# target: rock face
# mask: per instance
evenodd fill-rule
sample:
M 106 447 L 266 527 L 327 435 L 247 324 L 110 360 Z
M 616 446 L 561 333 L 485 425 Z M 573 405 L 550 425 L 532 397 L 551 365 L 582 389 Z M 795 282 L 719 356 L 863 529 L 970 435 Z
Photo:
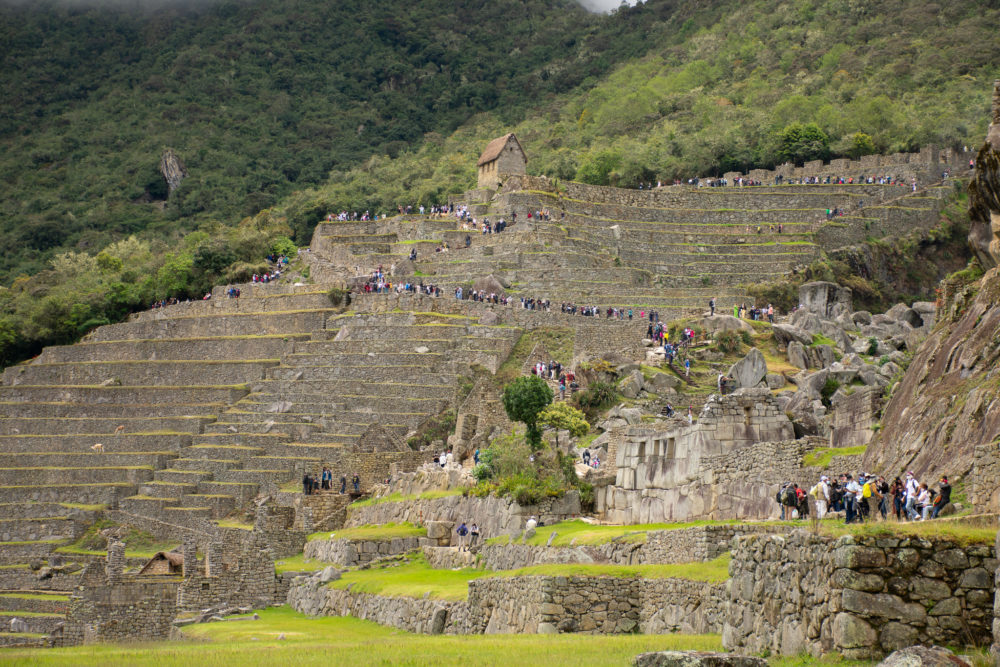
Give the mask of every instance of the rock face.
M 994 82 L 991 123 L 988 130 L 987 139 L 976 158 L 976 167 L 972 182 L 969 187 L 971 224 L 969 238 L 970 245 L 983 266 L 989 268 L 996 267 L 1000 262 L 1000 80 Z
M 752 348 L 744 358 L 733 365 L 729 370 L 728 375 L 734 379 L 736 388 L 750 388 L 755 387 L 761 383 L 767 373 L 767 365 L 764 357 L 758 348 Z
M 938 646 L 913 646 L 894 652 L 881 662 L 877 667 L 969 667 L 969 663 L 957 656 L 948 649 Z
M 816 281 L 800 285 L 799 290 L 799 302 L 807 311 L 828 317 L 834 316 L 833 309 L 836 304 L 844 304 L 849 311 L 852 303 L 852 292 L 850 288 L 844 287 L 831 282 Z
M 688 651 L 663 651 L 640 654 L 636 657 L 633 663 L 636 667 L 764 667 L 769 664 L 765 659 L 754 657 L 739 656 L 723 653 Z
M 173 150 L 168 148 L 163 154 L 161 158 L 159 169 L 167 184 L 169 194 L 178 188 L 181 182 L 187 175 L 186 167 Z

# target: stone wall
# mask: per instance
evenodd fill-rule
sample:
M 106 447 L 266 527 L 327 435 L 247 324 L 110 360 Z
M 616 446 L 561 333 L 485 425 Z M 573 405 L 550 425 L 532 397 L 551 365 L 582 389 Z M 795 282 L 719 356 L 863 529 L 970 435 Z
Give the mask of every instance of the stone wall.
M 725 585 L 673 579 L 655 579 L 600 577 L 531 576 L 482 578 L 470 582 L 468 604 L 470 633 L 541 633 L 574 632 L 611 634 L 638 632 L 653 634 L 672 632 L 697 633 L 719 632 L 723 618 Z
M 374 560 L 389 556 L 404 554 L 424 546 L 438 546 L 438 541 L 428 538 L 412 537 L 394 538 L 386 540 L 360 540 L 338 539 L 334 536 L 330 539 L 315 539 L 306 543 L 304 551 L 305 558 L 343 566 L 355 566 L 369 563 Z
M 742 389 L 728 396 L 711 395 L 695 425 L 672 422 L 661 425 L 631 427 L 616 457 L 617 474 L 615 484 L 597 492 L 597 510 L 613 523 L 647 523 L 676 520 L 743 518 L 767 518 L 772 512 L 773 485 L 779 483 L 785 467 L 801 467 L 801 453 L 813 445 L 803 442 L 799 445 L 766 445 L 761 443 L 792 442 L 793 432 L 791 422 L 778 408 L 768 389 Z
M 981 512 L 997 512 L 1000 508 L 1000 485 L 996 484 L 1000 476 L 1000 444 L 993 442 L 987 444 L 977 445 L 974 450 L 972 468 L 967 479 L 968 498 L 971 505 Z
M 737 539 L 730 571 L 729 598 L 722 642 L 728 650 L 749 653 L 771 652 L 784 655 L 838 653 L 849 659 L 871 659 L 899 648 L 921 643 L 947 645 L 987 644 L 991 639 L 994 599 L 994 574 L 997 564 L 993 544 L 962 546 L 949 541 L 899 537 L 845 537 L 835 540 L 798 530 L 786 536 L 753 535 Z
M 209 543 L 206 548 L 207 554 L 203 561 L 190 567 L 186 555 L 184 577 L 177 591 L 176 606 L 179 611 L 194 611 L 222 603 L 229 605 L 260 608 L 285 602 L 286 589 L 275 574 L 272 552 L 268 546 L 268 538 L 258 531 L 242 531 L 246 533 L 238 549 L 225 550 L 221 542 Z
M 785 532 L 791 529 L 783 526 L 756 524 L 733 524 L 731 525 L 708 525 L 668 531 L 650 531 L 641 551 L 642 562 L 653 564 L 685 563 L 698 561 L 708 562 L 731 551 L 733 538 L 750 534 Z
M 480 498 L 458 495 L 429 499 L 418 499 L 395 502 L 384 502 L 358 507 L 349 507 L 346 525 L 350 527 L 408 521 L 416 525 L 425 525 L 429 522 L 437 522 L 454 527 L 461 521 L 478 524 L 483 540 L 501 535 L 518 535 L 524 528 L 526 522 L 533 514 L 541 522 L 548 524 L 580 516 L 579 493 L 570 490 L 563 498 L 548 499 L 535 506 L 521 506 L 511 500 L 494 497 Z M 457 540 L 455 533 L 451 529 L 451 540 Z
M 307 577 L 302 576 L 294 579 L 288 591 L 288 604 L 294 609 L 309 616 L 350 616 L 410 632 L 428 634 L 468 634 L 468 604 L 463 601 L 449 601 L 400 597 L 387 597 L 364 593 L 356 593 L 348 590 L 329 588 L 319 576 Z

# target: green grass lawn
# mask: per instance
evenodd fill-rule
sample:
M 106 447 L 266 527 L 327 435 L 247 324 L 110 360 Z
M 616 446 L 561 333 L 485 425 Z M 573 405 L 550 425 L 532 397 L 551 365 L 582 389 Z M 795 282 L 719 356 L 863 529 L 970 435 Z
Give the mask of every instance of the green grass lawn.
M 426 537 L 426 528 L 417 526 L 408 522 L 402 522 L 377 525 L 368 525 L 352 528 L 340 529 L 333 531 L 323 531 L 314 533 L 308 536 L 308 540 L 325 539 L 334 538 L 338 539 L 384 541 L 404 537 Z
M 307 561 L 302 553 L 294 556 L 275 560 L 275 569 L 278 574 L 286 572 L 311 572 L 323 569 L 331 564 L 322 561 L 310 560 Z
M 820 448 L 807 453 L 803 458 L 803 466 L 816 466 L 825 468 L 830 465 L 834 457 L 856 455 L 862 454 L 866 451 L 867 445 L 860 445 L 862 446 L 839 448 Z
M 350 509 L 379 504 L 387 502 L 399 502 L 422 499 L 431 499 L 445 497 L 453 495 L 460 495 L 464 489 L 455 489 L 439 491 L 430 491 L 419 494 L 409 495 L 405 495 L 394 493 L 387 496 L 376 498 L 370 498 L 352 503 L 348 506 L 349 512 Z
M 463 600 L 467 598 L 469 581 L 491 574 L 489 570 L 478 570 L 469 568 L 457 570 L 430 568 L 425 558 L 421 554 L 402 564 L 393 563 L 385 567 L 349 571 L 344 573 L 341 579 L 330 584 L 332 588 L 345 589 L 350 584 L 352 592 L 362 592 L 394 597 L 406 597 L 421 598 L 425 596 L 435 599 L 450 600 Z
M 4 649 L 4 663 L 16 665 L 63 665 L 104 667 L 113 664 L 191 667 L 277 665 L 495 665 L 506 664 L 550 666 L 629 665 L 636 654 L 650 651 L 676 649 L 721 650 L 721 643 L 718 635 L 526 635 L 427 636 L 408 633 L 348 617 L 310 619 L 285 607 L 260 611 L 260 620 L 200 624 L 186 627 L 183 634 L 197 641 L 134 645 L 102 645 L 56 649 Z

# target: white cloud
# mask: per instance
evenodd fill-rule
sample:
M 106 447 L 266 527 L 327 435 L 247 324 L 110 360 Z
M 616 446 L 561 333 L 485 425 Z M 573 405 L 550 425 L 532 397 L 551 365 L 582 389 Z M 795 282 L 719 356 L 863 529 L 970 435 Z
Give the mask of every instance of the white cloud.
M 605 13 L 613 9 L 617 8 L 622 4 L 622 0 L 577 0 L 581 5 L 590 11 Z M 625 4 L 632 5 L 636 4 L 636 0 L 626 0 Z

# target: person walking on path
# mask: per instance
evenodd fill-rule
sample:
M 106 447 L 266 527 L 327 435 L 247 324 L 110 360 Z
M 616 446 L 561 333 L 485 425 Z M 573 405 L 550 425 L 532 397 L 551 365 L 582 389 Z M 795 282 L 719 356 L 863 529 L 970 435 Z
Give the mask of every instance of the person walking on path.
M 480 535 L 479 526 L 474 522 L 471 527 L 470 534 L 470 548 L 476 546 Z
M 346 489 L 347 479 L 345 474 L 342 474 L 341 479 L 341 483 L 340 494 L 342 494 L 346 493 Z
M 459 547 L 459 551 L 462 551 L 463 549 L 467 550 L 467 544 L 468 528 L 464 520 L 456 530 L 459 537 L 458 545 Z
M 359 493 L 360 480 L 359 476 L 356 472 L 352 478 L 352 482 L 355 494 Z
M 716 302 L 715 297 L 711 298 L 709 302 L 710 310 L 710 316 L 714 316 L 716 304 Z

